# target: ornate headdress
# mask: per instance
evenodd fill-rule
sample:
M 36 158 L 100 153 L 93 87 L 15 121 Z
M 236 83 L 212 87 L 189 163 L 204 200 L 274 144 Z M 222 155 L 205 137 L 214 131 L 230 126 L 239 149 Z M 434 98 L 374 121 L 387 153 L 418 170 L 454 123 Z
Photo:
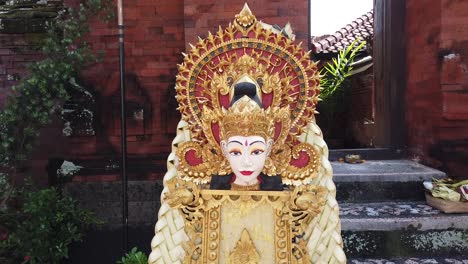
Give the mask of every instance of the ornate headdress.
M 244 96 L 233 104 L 228 110 L 224 110 L 222 114 L 217 119 L 207 119 L 207 122 L 219 121 L 220 127 L 220 139 L 227 139 L 233 136 L 249 136 L 253 135 L 260 136 L 266 139 L 269 139 L 274 137 L 275 126 L 274 125 L 276 121 L 280 122 L 286 126 L 289 124 L 289 113 L 284 109 L 280 109 L 276 108 L 274 111 L 270 108 L 266 111 L 260 108 L 258 104 L 247 96 Z
M 295 45 L 292 40 L 280 32 L 274 32 L 256 19 L 246 4 L 232 24 L 223 31 L 221 27 L 215 35 L 210 33 L 206 39 L 200 39 L 179 67 L 176 86 L 177 98 L 183 118 L 189 125 L 192 141 L 181 144 L 178 149 L 179 164 L 178 171 L 180 177 L 198 183 L 209 182 L 211 175 L 224 175 L 230 173 L 228 162 L 222 154 L 220 141 L 234 135 L 258 135 L 274 141 L 273 148 L 270 156 L 271 160 L 266 167 L 264 172 L 269 175 L 278 174 L 282 176 L 283 183 L 296 185 L 310 182 L 315 177 L 320 158 L 317 152 L 311 145 L 300 142 L 299 137 L 314 114 L 319 92 L 319 78 L 316 64 L 311 61 L 308 54 L 302 51 L 300 45 Z M 254 85 L 252 96 L 244 96 L 239 85 L 244 83 Z

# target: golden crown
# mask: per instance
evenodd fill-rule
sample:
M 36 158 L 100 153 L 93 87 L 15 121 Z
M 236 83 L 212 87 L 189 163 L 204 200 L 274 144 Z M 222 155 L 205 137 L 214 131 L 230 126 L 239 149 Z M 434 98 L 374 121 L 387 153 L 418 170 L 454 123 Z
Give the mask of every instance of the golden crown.
M 283 111 L 283 116 L 287 117 L 289 114 L 286 109 L 277 109 L 277 111 L 272 111 L 273 109 L 264 110 L 260 108 L 258 104 L 247 96 L 244 96 L 238 100 L 227 110 L 225 110 L 219 121 L 220 129 L 220 137 L 222 140 L 226 140 L 230 137 L 238 135 L 239 136 L 260 136 L 266 139 L 273 139 L 276 120 L 280 117 Z M 289 122 L 286 118 L 285 122 Z

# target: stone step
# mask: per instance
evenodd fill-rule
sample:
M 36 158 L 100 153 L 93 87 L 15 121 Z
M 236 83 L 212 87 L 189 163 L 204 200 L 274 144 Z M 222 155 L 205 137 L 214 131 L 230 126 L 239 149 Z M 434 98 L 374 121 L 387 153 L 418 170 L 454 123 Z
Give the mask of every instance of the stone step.
M 468 214 L 445 214 L 427 205 L 423 202 L 385 202 L 381 203 L 340 203 L 340 213 L 345 251 L 350 258 L 370 258 L 374 257 L 381 258 L 408 256 L 409 257 L 422 257 L 453 256 L 467 254 L 468 250 Z
M 450 264 L 468 264 L 468 255 L 464 256 L 453 256 L 434 258 L 406 258 L 384 259 L 348 259 L 348 263 L 355 264 Z
M 360 149 L 329 149 L 329 161 L 337 161 L 340 159 L 344 159 L 346 155 L 352 154 L 353 155 L 360 155 L 362 159 L 367 160 L 387 160 L 400 159 L 404 158 L 404 153 L 400 151 L 394 151 L 387 148 L 364 148 Z
M 426 180 L 437 179 L 445 177 L 445 173 L 431 168 L 410 160 L 366 160 L 364 163 L 352 164 L 335 161 L 331 162 L 334 173 L 333 179 L 337 187 L 337 200 L 341 202 L 375 202 L 391 200 L 400 200 L 411 201 L 424 200 L 424 190 L 422 182 Z
M 397 200 L 424 200 L 424 194 L 422 186 L 422 181 L 445 177 L 444 173 L 409 160 L 367 160 L 363 163 L 357 164 L 351 164 L 335 161 L 331 163 L 334 170 L 334 180 L 337 186 L 337 200 L 341 202 L 349 202 L 362 201 L 367 202 L 374 201 Z M 95 200 L 106 200 L 115 201 L 120 199 L 121 185 L 117 182 L 111 182 L 108 184 L 101 184 L 93 182 L 80 182 L 84 188 L 73 188 L 69 191 L 74 191 L 83 197 L 83 191 L 89 194 L 84 196 L 92 197 L 97 196 Z M 161 180 L 155 181 L 129 181 L 129 199 L 144 200 L 154 200 L 158 199 L 154 195 L 158 196 L 163 187 L 160 186 L 152 187 L 156 183 L 161 186 Z M 386 152 L 378 149 L 372 152 Z M 154 192 L 155 187 L 159 190 Z M 145 199 L 141 196 L 147 196 Z

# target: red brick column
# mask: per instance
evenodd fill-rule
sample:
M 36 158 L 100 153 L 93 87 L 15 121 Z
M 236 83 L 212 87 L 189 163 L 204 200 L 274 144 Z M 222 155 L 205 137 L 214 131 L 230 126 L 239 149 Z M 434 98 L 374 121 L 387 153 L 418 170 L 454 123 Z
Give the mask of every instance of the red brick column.
M 467 177 L 468 161 L 468 40 L 468 2 L 451 0 L 427 1 L 412 0 L 407 2 L 407 95 L 406 99 L 409 149 L 415 156 L 432 165 L 441 168 L 452 176 Z
M 411 0 L 407 2 L 406 18 L 407 50 L 407 94 L 406 98 L 409 150 L 416 156 L 427 158 L 428 148 L 437 141 L 437 126 L 441 116 L 442 106 L 441 98 L 439 69 L 440 69 L 439 59 L 437 55 L 439 50 L 441 18 L 441 6 L 430 1 L 417 1 Z

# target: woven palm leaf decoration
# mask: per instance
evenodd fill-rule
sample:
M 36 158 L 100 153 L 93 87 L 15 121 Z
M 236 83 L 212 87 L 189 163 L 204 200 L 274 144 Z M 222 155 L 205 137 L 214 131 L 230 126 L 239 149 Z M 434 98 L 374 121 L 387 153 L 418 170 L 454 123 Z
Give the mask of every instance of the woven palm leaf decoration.
M 149 263 L 203 263 L 194 256 L 194 229 L 186 227 L 187 216 L 166 199 L 169 193 L 179 191 L 172 182 L 176 179 L 187 182 L 193 195 L 199 195 L 199 191 L 208 185 L 212 175 L 225 175 L 230 173 L 226 160 L 221 153 L 220 142 L 220 120 L 233 99 L 233 84 L 247 77 L 256 84 L 258 97 L 265 111 L 277 114 L 271 120 L 274 124 L 274 143 L 266 174 L 280 174 L 283 182 L 292 193 L 308 186 L 320 186 L 322 202 L 317 216 L 309 219 L 301 232 L 306 254 L 299 263 L 346 263 L 342 240 L 338 206 L 336 199 L 336 189 L 332 179 L 332 170 L 328 157 L 328 149 L 320 129 L 316 124 L 314 116 L 320 90 L 317 65 L 311 61 L 308 53 L 303 51 L 300 44 L 295 43 L 289 25 L 281 30 L 257 20 L 246 4 L 241 12 L 235 16 L 233 23 L 213 34 L 209 33 L 207 37 L 198 41 L 185 56 L 184 61 L 179 67 L 176 83 L 177 98 L 182 118 L 177 127 L 177 133 L 172 143 L 172 151 L 168 158 L 160 209 L 155 229 L 155 235 L 151 243 L 152 251 L 149 258 Z

